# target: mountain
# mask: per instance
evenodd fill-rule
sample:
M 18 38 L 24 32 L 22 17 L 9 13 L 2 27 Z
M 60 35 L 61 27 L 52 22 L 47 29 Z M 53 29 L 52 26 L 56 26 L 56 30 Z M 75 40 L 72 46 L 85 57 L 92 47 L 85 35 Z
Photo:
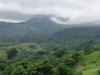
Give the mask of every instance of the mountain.
M 71 49 L 73 45 L 73 49 L 74 48 L 78 46 L 82 45 L 86 42 L 90 40 L 100 40 L 99 37 L 100 39 L 100 28 L 99 24 L 92 24 L 94 23 L 90 24 L 65 24 L 57 23 L 53 20 L 52 19 L 54 16 L 58 21 L 67 22 L 69 19 L 70 21 L 70 18 L 56 17 L 58 16 L 48 15 L 34 15 L 31 19 L 25 22 L 17 23 L 1 22 L 0 23 L 0 41 L 21 41 L 19 40 L 24 41 L 39 41 L 37 42 L 48 41 L 49 39 L 49 43 L 53 41 L 53 42 L 61 44 L 61 46 L 64 46 L 68 48 L 70 47 Z
M 14 40 L 17 38 L 21 38 L 32 37 L 30 36 L 35 37 L 35 35 L 37 39 L 37 33 L 40 39 L 41 36 L 47 35 L 50 34 L 52 34 L 61 30 L 65 28 L 67 26 L 59 24 L 58 24 L 52 21 L 51 18 L 53 16 L 49 15 L 36 15 L 34 16 L 33 17 L 33 18 L 25 22 L 19 23 L 14 23 L 4 22 L 0 22 L 0 41 L 5 40 L 9 41 Z M 39 35 L 42 35 L 40 36 Z
M 53 39 L 55 42 L 60 44 L 60 45 L 69 49 L 69 48 L 74 49 L 75 49 L 79 48 L 84 47 L 82 46 L 89 42 L 92 43 L 98 41 L 99 43 L 100 39 L 100 26 L 98 25 L 99 26 L 95 25 L 97 26 L 91 26 L 85 27 L 87 26 L 81 27 L 79 27 L 67 28 L 61 31 L 57 32 L 52 35 Z
M 24 23 L 32 27 L 35 27 L 39 29 L 38 31 L 49 34 L 51 34 L 55 32 L 57 32 L 65 28 L 66 26 L 67 25 L 58 24 L 50 19 L 54 16 L 50 15 L 34 15 L 36 16 L 32 16 L 34 17 L 30 20 Z
M 88 27 L 79 27 L 71 28 L 67 28 L 61 31 L 54 34 L 54 38 L 55 37 L 59 39 L 64 39 L 68 40 L 75 39 L 95 39 L 93 38 L 98 39 L 100 38 L 100 26 L 90 26 Z

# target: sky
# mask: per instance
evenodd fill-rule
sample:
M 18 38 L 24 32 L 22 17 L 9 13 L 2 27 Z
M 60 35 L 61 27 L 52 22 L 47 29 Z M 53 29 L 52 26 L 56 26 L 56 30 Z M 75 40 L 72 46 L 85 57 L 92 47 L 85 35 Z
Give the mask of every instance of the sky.
M 64 17 L 68 17 L 70 18 L 69 23 L 77 23 L 92 22 L 99 22 L 100 20 L 100 0 L 0 0 L 0 12 L 5 12 L 9 11 L 10 12 L 14 12 L 19 13 L 24 15 L 28 15 L 43 14 L 47 14 L 59 16 Z M 7 15 L 11 15 L 10 13 Z

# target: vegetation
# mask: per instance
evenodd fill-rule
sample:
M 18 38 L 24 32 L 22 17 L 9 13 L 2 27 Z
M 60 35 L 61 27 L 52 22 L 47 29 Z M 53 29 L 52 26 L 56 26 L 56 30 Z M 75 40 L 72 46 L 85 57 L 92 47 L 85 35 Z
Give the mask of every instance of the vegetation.
M 69 50 L 65 48 L 61 48 L 49 50 L 47 47 L 41 44 L 41 45 L 34 43 L 16 43 L 12 45 L 12 44 L 7 45 L 7 43 L 3 43 L 2 45 L 3 45 L 0 49 L 0 53 L 4 55 L 1 55 L 0 58 L 0 75 L 91 75 L 99 75 L 100 73 L 100 49 L 100 45 L 95 43 L 96 44 L 90 44 L 90 41 L 88 44 L 84 45 L 81 49 L 77 51 L 73 50 Z
M 50 17 L 48 16 L 42 17 L 44 16 L 40 16 L 40 22 L 37 22 L 37 18 L 36 21 L 34 18 L 29 21 L 28 22 L 15 24 L 11 23 L 1 23 L 0 26 L 0 75 L 100 75 L 100 36 L 99 31 L 100 33 L 100 28 L 98 27 L 86 27 L 66 28 L 65 30 L 59 31 L 60 30 L 64 28 L 60 25 L 60 26 L 49 20 Z

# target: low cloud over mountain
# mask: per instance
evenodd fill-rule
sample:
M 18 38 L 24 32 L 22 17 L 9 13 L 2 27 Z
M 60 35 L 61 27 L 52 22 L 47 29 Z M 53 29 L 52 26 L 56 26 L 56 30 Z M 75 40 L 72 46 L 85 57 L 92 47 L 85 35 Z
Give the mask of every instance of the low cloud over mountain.
M 92 22 L 99 22 L 100 20 L 100 14 L 99 16 L 100 10 L 99 11 L 100 5 L 100 0 L 0 0 L 0 12 L 9 12 L 7 11 L 12 12 L 16 12 L 16 14 L 19 13 L 24 15 L 28 15 L 31 16 L 29 15 L 40 14 L 50 14 L 63 17 L 68 17 L 71 19 L 67 22 L 70 23 L 77 23 Z M 8 14 L 11 15 L 10 13 Z M 27 19 L 26 17 L 25 19 Z M 19 18 L 20 20 L 20 17 Z

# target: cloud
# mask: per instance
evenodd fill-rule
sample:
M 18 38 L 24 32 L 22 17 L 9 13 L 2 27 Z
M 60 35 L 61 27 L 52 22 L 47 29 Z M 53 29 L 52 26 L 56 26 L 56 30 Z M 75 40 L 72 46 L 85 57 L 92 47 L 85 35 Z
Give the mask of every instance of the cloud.
M 2 23 L 2 21 L 7 22 L 18 23 L 23 22 L 25 21 L 19 20 L 9 19 L 5 19 L 1 18 L 0 20 Z
M 77 23 L 92 22 L 96 22 L 100 21 L 100 9 L 99 11 L 100 7 L 100 0 L 0 0 L 0 11 L 8 11 L 17 12 L 23 14 L 29 15 L 40 14 L 50 14 L 64 17 L 68 17 L 71 19 L 67 22 L 70 23 Z

